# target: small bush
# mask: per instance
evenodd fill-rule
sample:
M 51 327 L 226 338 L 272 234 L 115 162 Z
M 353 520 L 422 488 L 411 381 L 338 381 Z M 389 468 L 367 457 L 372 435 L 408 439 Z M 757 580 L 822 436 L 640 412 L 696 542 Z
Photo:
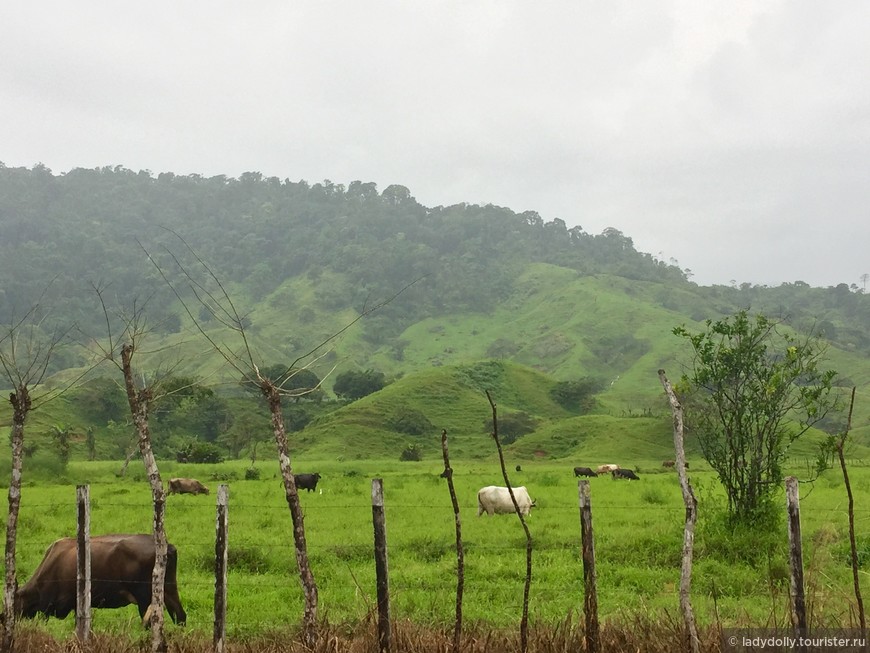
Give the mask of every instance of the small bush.
M 223 450 L 218 446 L 208 442 L 203 442 L 197 440 L 184 443 L 176 452 L 176 461 L 182 463 L 221 463 L 224 459 Z
M 412 408 L 402 407 L 387 419 L 387 425 L 391 430 L 410 435 L 421 435 L 430 432 L 434 430 L 434 426 L 428 418 L 420 411 Z
M 260 480 L 260 471 L 257 467 L 252 467 L 245 470 L 245 477 L 244 475 L 245 480 Z
M 699 554 L 720 560 L 726 563 L 743 563 L 751 565 L 767 564 L 770 559 L 782 558 L 787 555 L 787 539 L 782 511 L 771 505 L 765 515 L 758 514 L 754 521 L 742 521 L 733 519 L 725 510 L 699 521 L 696 537 L 696 544 Z
M 402 461 L 419 461 L 422 459 L 422 455 L 418 447 L 414 444 L 410 444 L 401 452 L 399 460 Z

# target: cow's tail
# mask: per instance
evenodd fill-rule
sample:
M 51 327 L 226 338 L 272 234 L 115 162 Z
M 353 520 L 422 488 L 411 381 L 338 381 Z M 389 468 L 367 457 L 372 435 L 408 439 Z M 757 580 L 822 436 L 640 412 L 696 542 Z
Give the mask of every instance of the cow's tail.
M 479 490 L 477 497 L 478 501 L 478 517 L 482 515 L 485 510 L 481 499 L 481 494 Z

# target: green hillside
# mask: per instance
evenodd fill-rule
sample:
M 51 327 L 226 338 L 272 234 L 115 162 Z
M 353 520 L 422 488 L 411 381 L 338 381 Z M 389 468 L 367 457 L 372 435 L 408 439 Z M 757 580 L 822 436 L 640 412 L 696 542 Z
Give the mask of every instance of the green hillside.
M 323 382 L 323 401 L 289 401 L 284 410 L 294 450 L 307 457 L 396 458 L 411 444 L 428 460 L 439 456 L 439 431 L 448 429 L 453 455 L 478 458 L 494 455 L 486 422 L 492 416 L 484 391 L 490 389 L 502 415 L 531 427 L 505 449 L 517 460 L 548 458 L 593 463 L 615 459 L 645 465 L 670 457 L 670 416 L 656 372 L 662 368 L 676 381 L 688 360 L 683 342 L 671 333 L 678 324 L 697 330 L 704 322 L 747 307 L 781 320 L 786 327 L 823 333 L 829 342 L 828 366 L 839 371 L 843 388 L 858 386 L 852 433 L 857 457 L 870 445 L 870 298 L 854 285 L 815 289 L 799 281 L 774 288 L 747 285 L 699 287 L 680 269 L 634 249 L 631 239 L 613 228 L 597 235 L 498 206 L 423 207 L 403 187 L 391 186 L 379 193 L 372 183 L 312 184 L 246 174 L 237 179 L 134 172 L 120 168 L 76 170 L 58 177 L 44 170 L 0 167 L 0 323 L 10 325 L 36 302 L 50 311 L 35 333 L 45 339 L 54 326 L 72 334 L 55 350 L 42 392 L 64 390 L 62 396 L 32 412 L 27 429 L 37 458 L 51 459 L 56 443 L 50 434 L 59 427 L 72 432 L 72 457 L 120 458 L 129 450 L 131 433 L 117 389 L 119 370 L 104 362 L 86 378 L 103 377 L 102 385 L 76 379 L 95 362 L 96 342 L 107 339 L 106 308 L 111 321 L 138 306 L 150 325 L 136 369 L 146 378 L 184 377 L 198 392 L 155 407 L 154 433 L 159 455 L 170 458 L 183 442 L 206 440 L 230 454 L 229 441 L 242 426 L 267 439 L 270 426 L 261 400 L 239 388 L 240 373 L 203 338 L 200 328 L 233 355 L 248 349 L 259 368 L 306 363 Z M 338 400 L 331 389 L 342 372 L 368 369 L 385 373 L 388 384 L 381 391 L 353 402 Z M 557 383 L 581 379 L 596 384 L 594 400 L 581 411 L 568 411 L 548 394 Z M 245 340 L 225 325 L 227 294 L 244 326 Z M 9 403 L 0 406 L 0 424 L 9 424 Z M 794 450 L 797 457 L 811 454 L 811 441 Z M 86 451 L 88 429 L 97 439 L 93 452 Z M 102 288 L 102 308 L 93 287 Z M 235 447 L 242 457 L 253 447 Z

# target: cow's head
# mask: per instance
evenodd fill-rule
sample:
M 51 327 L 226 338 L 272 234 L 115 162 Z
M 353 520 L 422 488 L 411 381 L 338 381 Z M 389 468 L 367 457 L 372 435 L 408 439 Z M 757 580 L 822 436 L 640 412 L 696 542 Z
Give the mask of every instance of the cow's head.
M 14 606 L 16 618 L 21 618 L 32 619 L 36 617 L 39 611 L 38 608 L 39 602 L 37 592 L 25 586 L 16 590 Z M 5 614 L 2 616 L 5 618 Z

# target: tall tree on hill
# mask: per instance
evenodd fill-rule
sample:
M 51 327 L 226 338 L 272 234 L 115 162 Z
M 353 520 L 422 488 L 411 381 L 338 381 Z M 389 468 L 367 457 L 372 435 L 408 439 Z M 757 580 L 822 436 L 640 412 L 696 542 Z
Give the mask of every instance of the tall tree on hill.
M 782 467 L 791 444 L 824 418 L 837 402 L 831 386 L 836 372 L 820 368 L 825 348 L 815 335 L 796 336 L 784 331 L 778 323 L 760 314 L 751 317 L 745 310 L 718 321 L 706 320 L 706 330 L 694 333 L 683 326 L 673 328 L 673 333 L 687 341 L 693 355 L 689 371 L 683 375 L 680 389 L 690 430 L 696 434 L 704 456 L 717 473 L 727 494 L 729 515 L 740 520 L 750 520 L 765 513 L 773 494 L 781 485 L 783 477 Z
M 5 544 L 4 616 L 0 638 L 0 651 L 13 651 L 16 620 L 14 606 L 17 585 L 16 561 L 17 527 L 20 508 L 25 432 L 25 426 L 29 413 L 40 405 L 58 395 L 60 391 L 51 391 L 38 398 L 32 397 L 31 390 L 45 379 L 51 359 L 67 333 L 58 329 L 53 331 L 45 328 L 45 312 L 38 303 L 20 319 L 11 321 L 0 335 L 0 369 L 2 377 L 12 390 L 9 400 L 13 410 L 10 436 L 12 465 L 8 494 L 8 511 Z
M 333 389 L 337 396 L 351 400 L 355 400 L 381 390 L 386 384 L 385 376 L 382 372 L 371 369 L 363 371 L 350 370 L 342 373 L 337 376 Z

